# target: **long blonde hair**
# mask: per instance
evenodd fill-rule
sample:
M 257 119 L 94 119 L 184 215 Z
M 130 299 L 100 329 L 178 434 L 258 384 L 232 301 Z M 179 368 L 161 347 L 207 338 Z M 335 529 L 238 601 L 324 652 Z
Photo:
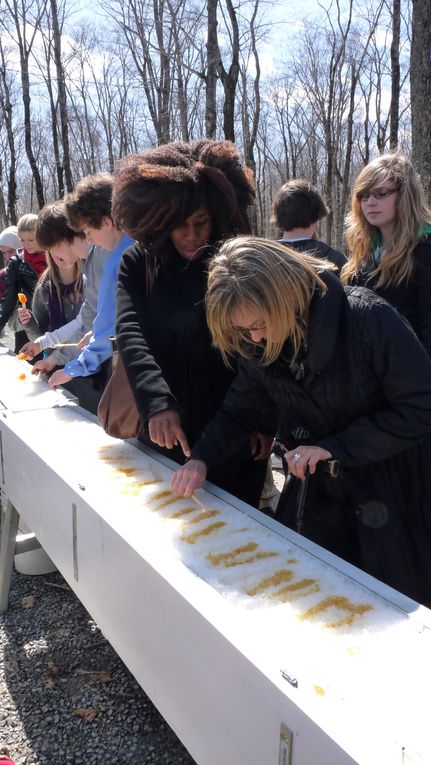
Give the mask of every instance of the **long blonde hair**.
M 371 273 L 369 279 L 378 275 L 377 286 L 397 285 L 410 278 L 413 267 L 412 251 L 426 235 L 431 226 L 431 210 L 427 204 L 420 180 L 408 158 L 400 153 L 388 153 L 377 158 L 364 167 L 358 176 L 353 190 L 351 211 L 346 218 L 346 237 L 350 255 L 347 264 L 343 267 L 341 276 L 343 283 L 347 283 L 369 263 L 371 250 L 379 243 L 379 230 L 368 222 L 363 213 L 359 196 L 362 192 L 371 190 L 376 184 L 394 183 L 398 190 L 395 228 L 390 250 Z
M 210 262 L 206 303 L 208 324 L 215 344 L 221 351 L 224 361 L 229 365 L 232 356 L 238 354 L 247 357 L 253 356 L 253 346 L 246 332 L 237 329 L 232 322 L 232 311 L 240 306 L 258 309 L 266 328 L 266 341 L 262 354 L 262 365 L 268 365 L 278 358 L 287 339 L 291 338 L 293 350 L 292 362 L 297 355 L 307 331 L 310 302 L 316 289 L 325 292 L 327 288 L 317 272 L 321 269 L 332 269 L 331 264 L 304 253 L 299 253 L 275 241 L 249 236 L 241 236 L 226 241 L 221 247 L 218 254 Z
M 42 289 L 46 286 L 52 295 L 52 289 L 56 290 L 60 305 L 62 301 L 61 294 L 61 285 L 62 283 L 59 269 L 57 265 L 49 251 L 46 251 L 47 268 L 43 272 L 39 278 L 38 282 L 38 286 Z M 79 300 L 83 289 L 83 277 L 81 269 L 81 261 L 77 259 L 73 267 L 74 297 L 75 301 Z

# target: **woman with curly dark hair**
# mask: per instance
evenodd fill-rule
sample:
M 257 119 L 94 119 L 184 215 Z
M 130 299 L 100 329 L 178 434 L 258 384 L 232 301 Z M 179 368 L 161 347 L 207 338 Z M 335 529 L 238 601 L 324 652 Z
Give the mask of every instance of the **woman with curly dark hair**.
M 120 161 L 114 183 L 113 216 L 117 226 L 130 234 L 138 243 L 124 253 L 120 268 L 117 301 L 117 343 L 137 405 L 141 420 L 147 428 L 147 443 L 164 452 L 181 464 L 190 453 L 190 449 L 221 404 L 235 373 L 226 367 L 219 352 L 212 344 L 205 314 L 208 263 L 220 241 L 233 235 L 251 231 L 246 209 L 254 200 L 251 171 L 241 166 L 237 149 L 229 142 L 203 139 L 189 144 L 171 143 L 140 154 L 131 155 Z M 266 459 L 272 439 L 262 436 L 257 439 L 247 440 L 235 454 L 211 472 L 208 479 L 257 507 L 265 476 Z

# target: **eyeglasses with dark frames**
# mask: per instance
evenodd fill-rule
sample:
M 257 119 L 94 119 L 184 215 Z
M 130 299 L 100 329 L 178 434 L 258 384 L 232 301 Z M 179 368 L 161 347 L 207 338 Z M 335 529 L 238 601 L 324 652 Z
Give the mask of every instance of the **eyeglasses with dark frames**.
M 261 331 L 266 330 L 266 326 L 267 325 L 263 324 L 262 325 L 249 327 L 248 328 L 240 327 L 233 327 L 233 329 L 237 332 L 241 334 L 244 334 L 245 336 L 250 338 L 252 333 L 256 331 Z
M 377 201 L 387 198 L 398 191 L 398 187 L 390 189 L 377 189 L 371 192 L 364 191 L 357 193 L 357 198 L 362 202 L 366 202 L 372 197 Z

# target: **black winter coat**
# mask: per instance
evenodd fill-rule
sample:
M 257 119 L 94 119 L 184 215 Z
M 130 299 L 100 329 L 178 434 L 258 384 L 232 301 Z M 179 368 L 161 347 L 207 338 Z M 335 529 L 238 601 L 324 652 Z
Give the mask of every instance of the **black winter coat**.
M 4 328 L 17 306 L 19 307 L 17 296 L 18 292 L 23 292 L 28 298 L 27 308 L 31 308 L 31 301 L 38 278 L 36 271 L 26 262 L 23 255 L 19 253 L 11 257 L 7 264 L 5 276 L 5 288 L 4 295 L 0 303 L 0 332 Z
M 280 242 L 290 247 L 294 250 L 300 252 L 305 252 L 314 256 L 315 257 L 325 259 L 336 266 L 338 275 L 340 274 L 342 268 L 347 261 L 346 257 L 340 252 L 336 250 L 321 240 L 311 239 L 303 239 L 292 241 L 282 239 Z
M 370 280 L 369 275 L 375 268 L 372 264 L 354 277 L 351 284 L 365 286 L 374 291 L 396 308 L 410 323 L 431 358 L 431 234 L 426 239 L 417 245 L 413 252 L 414 265 L 412 275 L 408 282 L 404 282 L 396 286 L 377 287 L 378 276 L 373 276 Z
M 421 602 L 431 604 L 431 417 L 431 362 L 409 326 L 390 305 L 365 288 L 342 287 L 333 274 L 324 274 L 329 289 L 325 295 L 316 294 L 311 303 L 307 347 L 293 376 L 287 356 L 266 367 L 260 365 L 258 348 L 252 358 L 241 360 L 239 375 L 231 386 L 221 410 L 192 451 L 192 458 L 202 459 L 210 466 L 253 426 L 262 411 L 273 405 L 278 412 L 281 437 L 290 449 L 306 444 L 322 446 L 341 463 L 341 476 L 331 478 L 322 462 L 310 480 L 302 533 L 318 543 Z M 299 480 L 289 482 L 277 511 L 280 520 L 294 529 Z
M 159 264 L 154 284 L 147 296 L 147 264 L 145 252 L 137 244 L 125 251 L 120 265 L 117 298 L 117 346 L 124 363 L 142 422 L 146 423 L 152 415 L 169 408 L 177 409 L 181 415 L 181 423 L 191 446 L 220 407 L 235 374 L 224 365 L 220 353 L 213 347 L 206 319 L 204 302 L 207 282 L 207 258 L 188 262 L 174 251 L 166 262 Z M 210 476 L 214 482 L 255 506 L 258 502 L 264 479 L 266 462 L 252 463 L 248 439 L 244 433 L 242 446 L 238 454 Z M 170 450 L 162 449 L 163 453 L 180 463 L 185 461 L 180 447 Z M 250 471 L 253 467 L 254 478 L 250 481 Z M 148 442 L 152 448 L 157 448 L 153 443 Z

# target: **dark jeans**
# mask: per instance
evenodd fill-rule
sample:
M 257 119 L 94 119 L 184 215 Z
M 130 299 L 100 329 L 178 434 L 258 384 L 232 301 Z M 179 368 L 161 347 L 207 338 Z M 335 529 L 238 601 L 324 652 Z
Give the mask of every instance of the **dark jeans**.
M 102 365 L 99 371 L 92 375 L 84 377 L 76 377 L 64 385 L 63 387 L 78 398 L 79 405 L 91 413 L 97 416 L 97 408 L 104 389 L 109 379 L 111 372 L 111 359 L 107 359 Z

